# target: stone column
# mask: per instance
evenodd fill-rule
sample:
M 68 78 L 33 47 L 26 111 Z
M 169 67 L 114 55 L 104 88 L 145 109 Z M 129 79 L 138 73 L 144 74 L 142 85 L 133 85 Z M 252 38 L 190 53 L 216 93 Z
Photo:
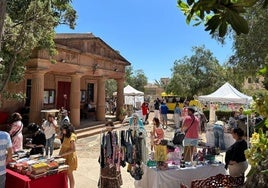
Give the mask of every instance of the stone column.
M 45 72 L 43 71 L 37 71 L 32 73 L 31 94 L 30 109 L 29 118 L 29 122 L 34 123 L 40 124 L 42 122 L 41 115 L 41 111 L 43 107 L 44 87 L 44 76 Z
M 118 79 L 117 82 L 117 93 L 116 106 L 117 104 L 116 109 L 116 117 L 118 120 L 118 118 L 120 114 L 120 109 L 123 107 L 124 103 L 124 79 L 122 78 L 123 79 Z
M 99 121 L 104 121 L 105 119 L 105 105 L 106 107 L 105 102 L 105 77 L 101 77 L 98 79 L 97 86 L 97 100 L 96 115 L 96 119 Z
M 72 124 L 76 127 L 80 126 L 80 100 L 81 96 L 80 89 L 80 82 L 81 74 L 77 73 L 71 75 L 71 83 L 70 100 L 70 120 Z

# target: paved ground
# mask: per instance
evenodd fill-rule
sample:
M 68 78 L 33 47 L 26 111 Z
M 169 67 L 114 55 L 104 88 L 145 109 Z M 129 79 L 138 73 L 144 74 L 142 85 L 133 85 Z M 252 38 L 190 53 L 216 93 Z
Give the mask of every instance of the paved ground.
M 77 143 L 76 143 L 78 158 L 79 165 L 77 171 L 74 172 L 75 179 L 76 183 L 76 188 L 93 188 L 97 187 L 98 177 L 99 179 L 100 167 L 98 161 L 99 154 L 100 150 L 100 134 L 91 136 L 85 137 L 78 139 Z M 123 184 L 122 188 L 134 188 L 134 180 L 126 170 L 126 167 L 124 168 L 121 167 L 122 176 L 123 180 Z M 172 126 L 172 114 L 168 114 L 169 122 L 169 127 L 165 131 L 165 139 L 171 139 L 174 134 L 174 130 Z M 148 134 L 152 129 L 152 123 L 153 113 L 150 113 L 149 120 L 150 124 L 145 126 Z M 222 153 L 217 159 L 221 161 L 224 159 L 224 154 L 226 153 Z M 147 145 L 149 148 L 150 142 L 149 133 L 148 135 L 147 140 Z M 203 134 L 199 136 L 205 143 L 205 135 Z M 122 127 L 121 129 L 126 129 L 126 127 Z
M 75 188 L 92 188 L 97 187 L 98 177 L 99 179 L 100 167 L 98 161 L 99 154 L 100 150 L 100 134 L 96 134 L 98 135 L 95 135 L 78 139 L 76 146 L 78 157 L 78 169 L 74 173 L 76 184 Z M 123 180 L 123 184 L 122 188 L 134 188 L 134 180 L 126 170 L 126 167 L 124 168 L 121 167 L 121 171 Z M 169 128 L 165 130 L 165 136 L 167 139 L 172 138 L 174 133 L 174 129 L 171 127 L 167 127 Z M 152 124 L 151 124 L 153 116 L 153 113 L 150 113 L 149 120 L 150 124 L 145 126 L 148 133 L 153 129 L 152 128 Z M 147 146 L 149 147 L 150 142 L 149 141 L 150 139 L 148 134 L 147 141 Z M 169 115 L 170 120 L 169 123 L 172 127 L 172 120 L 171 122 L 172 115 Z M 126 127 L 122 127 L 121 129 L 126 129 Z

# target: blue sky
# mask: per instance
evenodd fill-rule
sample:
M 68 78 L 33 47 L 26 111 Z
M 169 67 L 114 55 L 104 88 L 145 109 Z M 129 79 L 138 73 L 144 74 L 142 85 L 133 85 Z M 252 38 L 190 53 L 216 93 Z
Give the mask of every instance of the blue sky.
M 232 44 L 230 40 L 223 46 L 210 37 L 209 33 L 204 31 L 204 27 L 193 27 L 186 24 L 185 17 L 177 7 L 177 0 L 79 0 L 73 0 L 73 5 L 78 15 L 77 24 L 75 30 L 71 30 L 66 26 L 61 26 L 56 29 L 56 33 L 92 33 L 96 36 L 99 37 L 114 49 L 119 51 L 121 55 L 130 62 L 134 70 L 142 69 L 147 77 L 150 83 L 154 83 L 154 80 L 159 80 L 163 77 L 171 77 L 172 73 L 170 69 L 172 68 L 175 61 L 181 59 L 185 56 L 189 57 L 193 55 L 192 50 L 192 46 L 200 46 L 204 45 L 206 49 L 209 49 L 221 64 L 227 61 L 232 54 Z

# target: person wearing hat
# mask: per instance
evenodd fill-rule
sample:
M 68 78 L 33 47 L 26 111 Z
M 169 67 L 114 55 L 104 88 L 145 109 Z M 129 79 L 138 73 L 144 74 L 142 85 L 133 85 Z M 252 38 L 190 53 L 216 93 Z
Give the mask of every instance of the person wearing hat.
M 216 148 L 220 148 L 221 150 L 225 150 L 224 134 L 224 127 L 225 123 L 222 121 L 218 121 L 216 122 L 215 122 L 213 127 L 214 139 L 214 145 Z
M 200 121 L 199 118 L 194 115 L 195 111 L 195 108 L 193 107 L 187 107 L 188 110 L 187 111 L 188 115 L 185 118 L 183 122 L 182 128 L 182 132 L 185 132 L 185 137 L 183 141 L 184 151 L 183 157 L 184 155 L 184 161 L 192 162 L 193 161 L 193 157 L 194 151 L 198 145 L 198 141 L 199 135 L 198 133 Z

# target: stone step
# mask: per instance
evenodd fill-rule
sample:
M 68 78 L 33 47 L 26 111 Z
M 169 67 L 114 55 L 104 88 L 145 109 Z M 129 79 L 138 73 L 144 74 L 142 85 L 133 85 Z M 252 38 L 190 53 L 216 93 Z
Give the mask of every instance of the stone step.
M 89 127 L 78 129 L 76 131 L 77 137 L 78 139 L 81 138 L 92 136 L 98 134 L 99 134 L 103 131 L 105 130 L 105 123 L 103 123 Z M 116 129 L 121 127 L 122 125 L 120 121 L 116 121 L 115 120 L 114 125 Z

